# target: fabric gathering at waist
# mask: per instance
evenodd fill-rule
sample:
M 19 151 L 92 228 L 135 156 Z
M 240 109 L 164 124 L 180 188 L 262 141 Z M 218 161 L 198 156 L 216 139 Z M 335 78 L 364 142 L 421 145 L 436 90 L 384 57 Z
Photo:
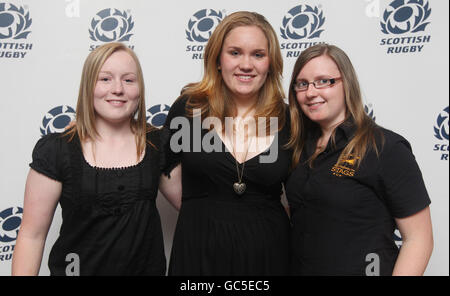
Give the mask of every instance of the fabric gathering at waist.
M 262 194 L 259 192 L 246 192 L 242 195 L 238 195 L 233 192 L 215 192 L 211 193 L 208 193 L 184 195 L 182 197 L 182 202 L 188 202 L 193 200 L 206 199 L 209 201 L 225 202 L 234 203 L 245 203 L 249 202 L 254 203 L 265 203 L 280 202 L 281 198 L 279 194 Z

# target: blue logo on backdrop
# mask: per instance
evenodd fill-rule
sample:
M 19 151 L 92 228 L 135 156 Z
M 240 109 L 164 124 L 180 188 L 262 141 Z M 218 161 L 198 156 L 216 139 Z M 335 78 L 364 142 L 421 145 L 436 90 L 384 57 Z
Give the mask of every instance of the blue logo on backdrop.
M 385 11 L 383 15 L 383 19 L 380 23 L 383 34 L 390 35 L 394 35 L 397 37 L 389 38 L 383 38 L 381 41 L 381 45 L 398 45 L 396 46 L 389 46 L 387 50 L 387 54 L 396 53 L 421 52 L 424 46 L 423 44 L 430 42 L 432 36 L 428 35 L 416 36 L 412 35 L 420 32 L 424 32 L 426 28 L 430 23 L 428 20 L 431 14 L 431 8 L 429 7 L 429 3 L 422 0 L 394 0 Z
M 376 115 L 375 117 L 374 112 L 372 104 L 369 104 L 364 106 L 364 110 L 369 117 L 374 121 L 376 121 Z
M 434 128 L 435 133 L 435 137 L 440 140 L 449 140 L 449 107 L 446 107 L 438 116 L 436 125 Z
M 421 31 L 424 31 L 429 22 L 425 22 L 429 17 L 431 13 L 431 10 L 428 3 L 424 4 L 423 0 L 411 0 L 405 3 L 405 0 L 394 0 L 383 14 L 383 21 L 381 21 L 382 32 L 386 34 L 394 34 L 413 33 Z
M 204 9 L 197 12 L 193 15 L 189 21 L 188 26 L 188 30 L 186 30 L 187 40 L 194 42 L 207 42 L 212 34 L 215 28 L 221 21 L 223 17 L 222 12 L 209 9 Z
M 298 57 L 302 50 L 306 49 L 309 47 L 322 42 L 297 42 L 298 40 L 319 38 L 324 29 L 322 28 L 325 22 L 325 18 L 322 11 L 319 6 L 314 7 L 307 5 L 299 5 L 289 10 L 285 17 L 283 18 L 282 25 L 280 29 L 282 38 L 286 40 L 291 40 L 291 42 L 281 43 L 281 50 L 287 49 L 286 57 Z
M 217 25 L 221 22 L 224 16 L 224 11 L 217 11 L 210 9 L 203 9 L 196 12 L 190 19 L 188 23 L 188 27 L 186 31 L 186 36 L 187 40 L 198 44 L 188 45 L 186 49 L 187 52 L 193 52 L 192 59 L 203 59 L 203 51 L 206 43 L 209 39 Z
M 75 110 L 71 107 L 66 105 L 62 105 L 51 109 L 44 117 L 40 129 L 42 136 L 52 133 L 60 132 L 64 132 L 66 127 L 71 121 L 75 119 Z
M 19 8 L 13 4 L 9 4 L 9 9 L 6 9 L 6 3 L 0 3 L 0 26 L 3 32 L 0 31 L 0 39 L 5 39 L 9 38 L 18 39 L 26 39 L 27 35 L 32 32 L 26 30 L 31 26 L 32 20 L 30 19 L 29 12 L 25 13 L 23 6 Z M 2 34 L 6 32 L 6 34 Z
M 22 218 L 23 209 L 19 207 L 15 208 L 9 208 L 0 212 L 0 242 L 4 243 L 8 243 L 16 240 Z
M 437 118 L 436 123 L 434 127 L 434 136 L 442 142 L 435 144 L 433 150 L 441 153 L 441 160 L 448 160 L 449 150 L 449 143 L 448 145 L 449 137 L 449 105 L 442 111 L 441 111 Z
M 20 42 L 9 42 L 7 41 L 26 39 L 31 32 L 29 29 L 32 23 L 29 12 L 25 10 L 25 7 L 15 5 L 6 3 L 0 3 L 0 58 L 24 58 L 28 50 L 32 50 L 32 44 Z
M 102 10 L 96 14 L 92 20 L 89 31 L 90 39 L 97 42 L 128 42 L 133 34 L 131 33 L 134 26 L 134 22 L 131 15 L 128 15 L 127 11 L 121 11 L 117 9 L 108 8 Z M 91 50 L 92 50 L 99 46 L 91 45 Z M 130 48 L 134 48 L 134 46 L 130 46 Z
M 324 30 L 320 28 L 324 25 L 325 19 L 323 16 L 323 11 L 319 11 L 318 7 L 313 8 L 306 4 L 304 9 L 302 5 L 299 5 L 289 10 L 287 15 L 283 19 L 282 27 L 280 29 L 281 33 L 281 37 L 287 40 L 290 39 L 301 39 L 306 38 L 310 39 L 320 37 L 320 35 Z
M 163 104 L 159 104 L 161 105 L 157 105 L 153 106 L 147 110 L 147 116 L 146 118 L 148 123 L 156 127 L 162 127 L 164 124 L 168 113 L 170 109 L 170 106 Z
M 393 236 L 395 243 L 398 248 L 401 248 L 402 244 L 402 240 L 400 232 L 398 229 L 395 229 Z
M 0 262 L 4 261 L 11 260 L 15 245 L 16 240 L 22 220 L 23 209 L 19 207 L 12 207 L 14 208 L 9 208 L 0 212 Z

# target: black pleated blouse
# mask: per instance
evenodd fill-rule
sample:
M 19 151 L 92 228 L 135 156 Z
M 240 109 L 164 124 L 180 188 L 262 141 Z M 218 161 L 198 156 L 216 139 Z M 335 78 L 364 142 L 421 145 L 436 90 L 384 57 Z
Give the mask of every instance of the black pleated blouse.
M 69 254 L 76 254 L 79 259 L 80 275 L 164 275 L 166 266 L 160 217 L 155 204 L 159 180 L 159 151 L 160 131 L 155 129 L 146 136 L 156 147 L 147 146 L 143 160 L 134 166 L 110 169 L 93 167 L 85 161 L 78 136 L 68 143 L 68 138 L 58 133 L 46 135 L 38 141 L 33 152 L 33 161 L 29 166 L 38 172 L 62 183 L 62 191 L 59 201 L 62 211 L 62 223 L 59 236 L 51 250 L 48 263 L 51 275 L 65 275 L 71 260 L 67 260 Z

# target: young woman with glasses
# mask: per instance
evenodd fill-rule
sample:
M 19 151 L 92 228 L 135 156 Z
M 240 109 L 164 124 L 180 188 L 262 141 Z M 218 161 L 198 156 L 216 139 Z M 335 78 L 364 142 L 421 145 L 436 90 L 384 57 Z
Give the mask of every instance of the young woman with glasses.
M 291 211 L 292 231 L 292 272 L 297 275 L 422 275 L 432 252 L 433 242 L 429 205 L 430 201 L 421 174 L 408 141 L 401 136 L 376 124 L 364 111 L 358 79 L 348 56 L 335 45 L 320 44 L 303 51 L 296 62 L 291 79 L 289 94 L 289 104 L 291 116 L 291 138 L 289 144 L 293 151 L 293 171 L 285 187 Z M 399 251 L 394 240 L 394 231 L 397 226 L 404 241 Z

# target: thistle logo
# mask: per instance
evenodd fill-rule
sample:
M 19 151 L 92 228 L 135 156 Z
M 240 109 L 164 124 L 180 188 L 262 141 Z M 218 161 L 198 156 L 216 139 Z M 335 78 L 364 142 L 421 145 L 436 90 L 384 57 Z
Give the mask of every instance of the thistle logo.
M 159 105 L 157 105 L 153 106 L 147 110 L 147 116 L 146 118 L 148 123 L 158 128 L 163 126 L 165 122 L 168 113 L 170 109 L 170 106 L 163 104 Z
M 325 20 L 323 13 L 319 8 L 320 6 L 313 7 L 308 5 L 299 5 L 289 10 L 285 17 L 283 18 L 282 25 L 280 29 L 282 38 L 286 40 L 291 40 L 291 42 L 281 43 L 281 50 L 288 50 L 286 53 L 286 57 L 298 57 L 302 50 L 306 49 L 309 47 L 322 42 L 297 42 L 298 40 L 307 39 L 309 40 L 319 38 L 324 30 L 323 27 Z
M 32 23 L 29 12 L 25 10 L 25 7 L 19 6 L 19 7 L 13 4 L 4 3 L 0 3 L 0 58 L 24 58 L 27 53 L 27 51 L 32 49 L 33 44 L 21 42 L 9 42 L 12 41 L 27 39 L 31 31 L 29 30 Z
M 15 245 L 15 241 L 17 237 L 22 219 L 23 209 L 19 207 L 9 208 L 0 212 L 0 262 L 9 260 L 12 258 L 12 254 L 14 250 Z
M 0 212 L 0 243 L 8 243 L 16 240 L 19 229 L 20 224 L 21 224 L 23 209 L 19 207 L 15 208 L 9 208 Z
M 441 111 L 437 118 L 436 123 L 434 127 L 434 135 L 437 139 L 441 141 L 441 142 L 434 145 L 434 151 L 441 153 L 441 160 L 448 160 L 449 152 L 449 143 L 448 145 L 449 137 L 449 108 L 448 106 L 442 111 Z
M 104 9 L 97 13 L 91 21 L 91 25 L 89 31 L 90 39 L 97 42 L 101 42 L 105 43 L 110 42 L 128 42 L 133 34 L 131 32 L 134 26 L 134 22 L 131 15 L 128 15 L 127 11 L 121 11 L 117 9 L 108 8 Z M 90 49 L 91 51 L 101 45 L 91 45 Z M 134 49 L 134 46 L 128 46 L 133 49 Z
M 387 54 L 400 53 L 413 53 L 422 51 L 425 43 L 429 43 L 431 39 L 431 35 L 416 35 L 419 33 L 425 31 L 426 27 L 430 24 L 429 19 L 431 12 L 431 8 L 429 7 L 429 3 L 422 0 L 394 0 L 385 11 L 383 15 L 383 19 L 380 23 L 382 33 L 389 35 L 395 35 L 399 37 L 385 38 L 381 40 L 380 45 L 387 46 Z
M 60 132 L 64 132 L 66 127 L 71 121 L 75 119 L 75 110 L 71 107 L 66 105 L 62 105 L 51 109 L 44 117 L 40 129 L 42 136 L 52 133 Z
M 369 105 L 365 105 L 364 108 L 365 113 L 374 121 L 376 121 L 376 116 L 374 114 L 373 105 L 371 104 L 367 104 Z
M 209 39 L 217 25 L 222 21 L 224 13 L 223 11 L 217 11 L 210 9 L 203 9 L 196 12 L 190 19 L 188 23 L 188 27 L 186 31 L 186 37 L 188 41 L 196 43 L 196 44 L 187 45 L 186 52 L 192 52 L 192 59 L 203 59 L 203 52 L 205 44 Z
M 195 13 L 189 21 L 188 26 L 188 30 L 186 30 L 187 38 L 190 41 L 195 42 L 193 41 L 200 42 L 207 42 L 212 33 L 215 28 L 221 21 L 223 17 L 222 13 L 211 10 L 204 9 Z

